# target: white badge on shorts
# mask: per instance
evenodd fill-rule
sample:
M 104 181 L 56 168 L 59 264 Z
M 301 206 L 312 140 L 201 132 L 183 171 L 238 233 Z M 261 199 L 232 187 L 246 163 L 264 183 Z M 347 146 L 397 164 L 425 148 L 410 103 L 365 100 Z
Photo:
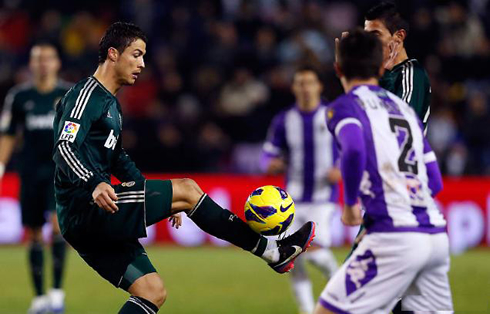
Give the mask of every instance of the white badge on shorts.
M 68 121 L 66 121 L 62 131 L 59 139 L 68 141 L 72 143 L 76 140 L 76 136 L 80 128 L 80 124 L 74 122 Z

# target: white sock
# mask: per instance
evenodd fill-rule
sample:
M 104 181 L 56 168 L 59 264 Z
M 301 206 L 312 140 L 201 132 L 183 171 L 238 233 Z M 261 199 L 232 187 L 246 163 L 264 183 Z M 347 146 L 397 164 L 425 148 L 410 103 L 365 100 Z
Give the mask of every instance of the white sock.
M 293 292 L 300 312 L 303 313 L 313 313 L 314 307 L 314 300 L 312 288 L 312 285 L 308 277 L 304 258 L 301 256 L 296 259 L 295 263 L 295 267 L 290 271 Z
M 322 271 L 322 272 L 327 279 L 332 277 L 332 275 L 338 270 L 338 265 L 334 255 L 333 254 L 330 249 L 324 248 L 310 251 L 305 254 L 305 258 Z
M 278 261 L 279 261 L 279 252 L 276 240 L 272 240 L 268 239 L 268 242 L 265 250 L 261 257 L 264 260 L 268 263 L 274 263 Z

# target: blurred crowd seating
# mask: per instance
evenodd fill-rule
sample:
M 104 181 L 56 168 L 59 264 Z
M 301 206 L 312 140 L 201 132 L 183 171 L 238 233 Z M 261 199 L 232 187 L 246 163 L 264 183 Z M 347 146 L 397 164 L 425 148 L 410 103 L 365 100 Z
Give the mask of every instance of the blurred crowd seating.
M 93 73 L 96 67 L 98 42 L 106 27 L 116 20 L 133 21 L 148 34 L 149 43 L 145 70 L 134 87 L 123 89 L 118 96 L 125 112 L 124 145 L 142 170 L 173 172 L 258 172 L 258 161 L 261 144 L 266 136 L 268 125 L 273 115 L 295 102 L 289 90 L 294 68 L 307 62 L 322 69 L 326 100 L 333 99 L 343 91 L 333 71 L 333 42 L 341 32 L 363 24 L 363 13 L 378 1 L 228 0 L 164 0 L 83 1 L 83 6 L 76 7 L 69 1 L 51 1 L 5 0 L 0 10 L 0 97 L 4 97 L 9 88 L 30 78 L 27 65 L 29 48 L 33 42 L 46 39 L 59 43 L 63 58 L 62 78 L 74 82 Z M 453 176 L 490 174 L 490 27 L 489 0 L 455 1 L 399 1 L 399 7 L 409 20 L 411 28 L 406 44 L 409 56 L 420 60 L 431 77 L 433 97 L 428 136 L 438 156 L 444 173 Z

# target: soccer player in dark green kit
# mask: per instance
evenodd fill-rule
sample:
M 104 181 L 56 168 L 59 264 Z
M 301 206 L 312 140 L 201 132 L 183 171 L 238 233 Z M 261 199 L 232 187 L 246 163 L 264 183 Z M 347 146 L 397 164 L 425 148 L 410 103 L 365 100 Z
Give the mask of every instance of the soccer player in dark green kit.
M 410 59 L 407 54 L 404 43 L 409 31 L 409 26 L 408 22 L 404 20 L 394 4 L 390 2 L 382 2 L 373 7 L 366 13 L 365 18 L 364 30 L 373 33 L 379 38 L 383 45 L 384 55 L 384 65 L 385 71 L 379 82 L 379 86 L 393 93 L 409 104 L 414 110 L 427 131 L 427 124 L 430 113 L 431 89 L 429 77 L 424 69 L 416 59 Z M 364 227 L 362 224 L 359 232 L 355 239 L 354 244 L 348 256 L 355 250 L 365 233 Z M 393 310 L 394 314 L 402 313 L 400 301 Z M 340 40 L 336 39 L 336 47 Z M 342 37 L 347 34 L 343 32 Z
M 315 223 L 307 222 L 300 230 L 283 240 L 271 241 L 252 231 L 248 225 L 231 212 L 220 207 L 191 179 L 146 180 L 122 148 L 121 137 L 123 119 L 119 103 L 115 95 L 122 86 L 133 84 L 145 66 L 143 58 L 146 52 L 146 37 L 138 27 L 131 23 L 116 22 L 108 28 L 99 44 L 99 65 L 94 75 L 79 82 L 68 92 L 58 105 L 54 124 L 55 136 L 54 159 L 56 164 L 55 179 L 55 193 L 60 226 L 63 236 L 78 252 L 82 258 L 104 278 L 116 286 L 132 294 L 119 313 L 156 313 L 166 300 L 166 292 L 163 283 L 137 238 L 146 237 L 146 227 L 167 218 L 178 228 L 181 223 L 180 212 L 184 211 L 193 222 L 206 232 L 229 242 L 262 258 L 277 272 L 282 273 L 294 267 L 294 259 L 307 249 L 315 234 Z M 111 185 L 111 174 L 124 183 Z
M 422 123 L 426 126 L 430 112 L 431 89 L 429 77 L 420 63 L 415 59 L 408 57 L 406 50 L 404 46 L 404 42 L 409 32 L 409 24 L 401 16 L 394 4 L 386 2 L 382 2 L 368 11 L 365 17 L 365 21 L 364 30 L 374 33 L 380 39 L 383 44 L 385 53 L 385 72 L 379 82 L 380 86 L 400 97 L 414 109 Z
M 32 81 L 12 88 L 8 93 L 5 100 L 0 128 L 2 132 L 0 140 L 0 180 L 3 175 L 5 167 L 9 160 L 21 132 L 23 143 L 18 162 L 21 185 L 20 199 L 22 214 L 22 222 L 26 231 L 27 239 L 30 244 L 29 253 L 29 263 L 36 296 L 32 302 L 29 313 L 43 313 L 49 310 L 55 313 L 62 313 L 64 309 L 64 293 L 61 289 L 66 244 L 60 233 L 56 214 L 51 215 L 53 231 L 52 236 L 53 288 L 46 297 L 43 285 L 43 248 L 42 227 L 46 221 L 45 216 L 47 212 L 54 212 L 55 207 L 54 194 L 54 164 L 52 160 L 53 134 L 53 123 L 55 112 L 55 104 L 62 98 L 69 88 L 68 84 L 58 79 L 58 74 L 61 64 L 57 50 L 54 46 L 48 43 L 40 43 L 33 46 L 30 52 L 29 68 L 32 74 Z

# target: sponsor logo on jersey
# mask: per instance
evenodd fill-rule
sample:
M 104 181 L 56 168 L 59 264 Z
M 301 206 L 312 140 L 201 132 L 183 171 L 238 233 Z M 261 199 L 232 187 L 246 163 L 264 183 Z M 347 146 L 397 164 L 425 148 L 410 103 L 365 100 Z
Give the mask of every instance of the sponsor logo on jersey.
M 68 141 L 73 143 L 75 140 L 78 132 L 80 128 L 80 124 L 74 122 L 68 121 L 66 121 L 63 129 L 60 136 L 60 140 L 63 140 Z
M 104 147 L 114 150 L 116 146 L 118 138 L 117 136 L 114 136 L 114 130 L 111 130 L 111 131 L 104 145 Z
M 26 129 L 30 131 L 35 130 L 52 130 L 53 128 L 54 112 L 49 112 L 49 113 L 41 115 L 29 114 L 26 116 Z
M 135 185 L 135 181 L 130 181 L 128 182 L 124 182 L 120 185 L 123 187 L 128 187 L 128 188 L 133 186 Z

